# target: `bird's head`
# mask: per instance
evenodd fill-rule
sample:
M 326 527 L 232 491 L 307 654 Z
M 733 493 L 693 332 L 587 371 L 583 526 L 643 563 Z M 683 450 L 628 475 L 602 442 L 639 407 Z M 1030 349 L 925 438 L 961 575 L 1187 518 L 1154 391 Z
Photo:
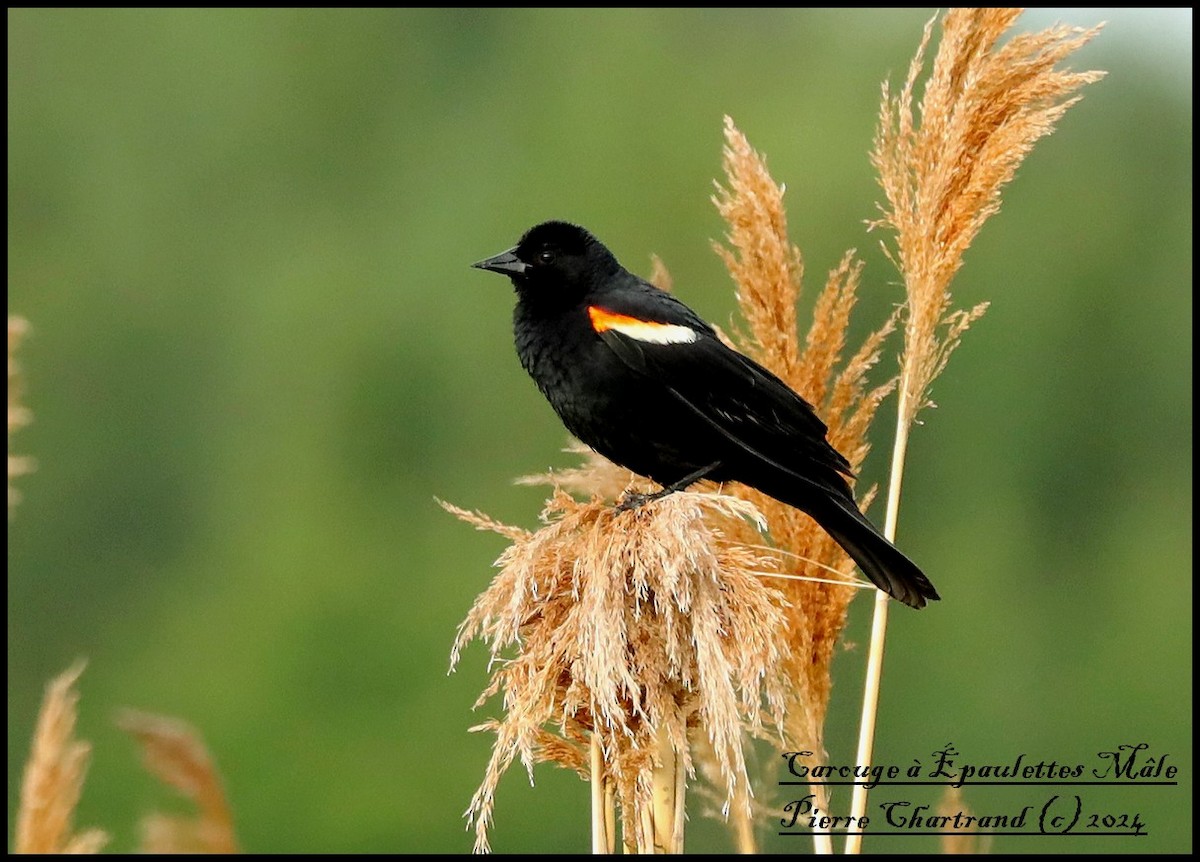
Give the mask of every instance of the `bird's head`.
M 584 228 L 564 221 L 547 221 L 528 230 L 515 247 L 497 255 L 475 263 L 473 267 L 507 275 L 523 299 L 528 301 L 573 303 L 579 300 L 591 289 L 620 268 L 615 258 L 605 246 Z

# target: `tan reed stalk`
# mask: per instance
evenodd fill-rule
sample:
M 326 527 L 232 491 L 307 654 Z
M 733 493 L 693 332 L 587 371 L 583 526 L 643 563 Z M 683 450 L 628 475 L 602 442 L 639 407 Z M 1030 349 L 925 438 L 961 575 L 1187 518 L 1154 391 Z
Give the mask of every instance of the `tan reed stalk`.
M 673 793 L 675 805 L 672 815 L 672 826 L 670 842 L 671 852 L 678 854 L 684 853 L 684 840 L 686 821 L 686 798 L 687 774 L 682 757 L 676 756 L 674 760 L 674 789 Z
M 615 783 L 606 775 L 604 781 L 604 806 L 606 841 L 606 853 L 615 853 L 616 843 L 615 798 Z
M 98 853 L 109 839 L 103 831 L 93 829 L 78 833 L 73 832 L 72 821 L 82 790 L 91 750 L 90 744 L 74 738 L 79 696 L 74 686 L 84 668 L 84 662 L 79 662 L 48 683 L 36 726 L 31 753 L 24 772 L 14 834 L 14 852 L 24 854 Z
M 1103 76 L 1098 72 L 1071 73 L 1054 67 L 1100 31 L 1057 27 L 1000 41 L 1023 10 L 953 8 L 942 17 L 942 39 L 915 119 L 912 100 L 935 19 L 929 21 L 900 93 L 893 99 L 886 83 L 872 159 L 888 202 L 875 225 L 895 230 L 896 251 L 884 248 L 903 275 L 907 294 L 897 424 L 884 534 L 895 537 L 908 434 L 920 409 L 932 405 L 928 391 L 967 329 L 987 308 L 983 303 L 968 311 L 951 311 L 950 282 L 962 263 L 962 257 L 986 220 L 1000 208 L 1000 193 L 1037 140 L 1052 132 L 1059 117 L 1080 98 L 1070 94 Z M 871 763 L 887 620 L 887 596 L 877 594 L 856 763 Z M 866 809 L 867 789 L 856 785 L 852 799 L 851 817 L 862 817 Z M 861 836 L 847 836 L 846 853 L 860 852 Z
M 659 728 L 652 774 L 652 787 L 653 805 L 650 812 L 653 826 L 653 848 L 656 853 L 678 854 L 682 852 L 683 833 L 680 813 L 684 810 L 685 796 L 685 786 L 681 783 L 683 777 L 682 758 L 675 750 L 671 739 L 665 728 Z
M 590 736 L 590 787 L 592 846 L 592 854 L 606 854 L 611 852 L 607 834 L 605 808 L 606 803 L 604 765 L 603 754 L 599 735 L 593 732 Z
M 146 769 L 194 805 L 198 814 L 193 818 L 155 813 L 143 818 L 140 851 L 156 855 L 189 853 L 226 854 L 239 852 L 233 825 L 232 813 L 214 762 L 197 731 L 182 720 L 126 709 L 117 720 L 118 726 L 138 740 Z
M 757 853 L 758 850 L 751 813 L 751 809 L 748 800 L 739 800 L 740 804 L 735 806 L 731 814 L 731 824 L 734 835 L 734 845 L 737 853 L 744 855 Z

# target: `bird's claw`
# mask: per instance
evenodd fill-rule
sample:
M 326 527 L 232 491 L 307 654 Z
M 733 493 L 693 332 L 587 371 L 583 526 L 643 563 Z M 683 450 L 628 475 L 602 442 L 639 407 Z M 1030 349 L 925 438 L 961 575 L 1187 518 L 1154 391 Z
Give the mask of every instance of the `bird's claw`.
M 658 495 L 630 491 L 625 494 L 615 507 L 616 512 L 633 511 L 641 506 L 658 498 Z

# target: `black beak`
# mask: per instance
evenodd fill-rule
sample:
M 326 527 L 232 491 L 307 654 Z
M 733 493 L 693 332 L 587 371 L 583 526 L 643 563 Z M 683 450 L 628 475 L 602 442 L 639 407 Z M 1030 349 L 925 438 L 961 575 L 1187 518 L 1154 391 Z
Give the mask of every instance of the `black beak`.
M 472 264 L 473 267 L 512 276 L 524 274 L 528 270 L 529 265 L 520 260 L 515 253 L 515 248 Z

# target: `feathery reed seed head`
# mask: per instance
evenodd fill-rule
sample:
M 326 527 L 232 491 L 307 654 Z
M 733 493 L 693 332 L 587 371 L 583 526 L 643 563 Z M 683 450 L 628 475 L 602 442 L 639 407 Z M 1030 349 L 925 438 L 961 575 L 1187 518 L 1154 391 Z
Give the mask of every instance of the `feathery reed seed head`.
M 1036 33 L 1015 35 L 1002 45 L 998 42 L 1023 10 L 1011 8 L 953 8 L 942 17 L 942 38 L 916 113 L 913 108 L 917 81 L 925 67 L 925 54 L 936 18 L 929 21 L 900 92 L 894 96 L 886 82 L 872 157 L 887 201 L 873 225 L 895 230 L 895 250 L 884 248 L 904 277 L 908 297 L 902 365 L 901 421 L 909 425 L 922 408 L 930 405 L 929 384 L 941 373 L 965 330 L 986 311 L 987 302 L 966 310 L 951 311 L 950 282 L 962 264 L 962 257 L 987 219 L 999 210 L 1001 192 L 1038 139 L 1050 134 L 1059 118 L 1080 99 L 1074 91 L 1103 77 L 1104 73 L 1059 71 L 1054 67 L 1093 38 L 1101 30 L 1055 27 Z
M 225 854 L 238 852 L 230 809 L 215 765 L 198 732 L 188 724 L 178 719 L 127 709 L 118 718 L 118 725 L 138 741 L 147 770 L 192 803 L 198 811 L 195 818 L 157 813 L 146 816 L 142 822 L 141 852 L 156 854 L 200 853 Z
M 499 531 L 514 541 L 496 562 L 501 571 L 473 606 L 455 641 L 452 664 L 467 641 L 479 637 L 488 644 L 494 661 L 491 681 L 477 705 L 502 692 L 506 715 L 482 726 L 498 735 L 484 781 L 468 809 L 476 825 L 477 849 L 486 849 L 494 792 L 500 776 L 518 756 L 529 770 L 535 761 L 548 759 L 585 772 L 587 733 L 598 735 L 626 823 L 638 823 L 653 804 L 647 773 L 653 769 L 658 733 L 665 733 L 690 770 L 688 733 L 703 733 L 713 746 L 729 799 L 747 781 L 742 750 L 742 731 L 780 720 L 785 682 L 780 671 L 784 629 L 781 595 L 757 575 L 774 567 L 773 557 L 730 542 L 714 521 L 758 520 L 758 513 L 749 503 L 727 496 L 684 491 L 632 512 L 618 512 L 598 497 L 582 504 L 557 488 L 542 515 L 547 525 L 535 533 L 519 532 L 443 502 L 449 512 L 481 528 Z M 543 725 L 554 725 L 558 738 L 549 737 Z
M 72 824 L 75 809 L 80 798 L 91 752 L 90 744 L 74 738 L 79 695 L 74 686 L 84 668 L 84 662 L 79 662 L 48 683 L 35 730 L 32 750 L 25 769 L 16 820 L 14 847 L 15 853 L 98 853 L 107 842 L 108 836 L 96 828 L 75 834 Z
M 894 385 L 894 381 L 868 389 L 865 376 L 878 361 L 883 341 L 894 327 L 894 318 L 885 322 L 840 369 L 851 313 L 855 305 L 862 265 L 850 250 L 831 272 L 814 306 L 813 319 L 802 345 L 795 308 L 802 289 L 803 257 L 788 237 L 782 187 L 772 179 L 762 158 L 727 116 L 725 124 L 724 183 L 713 200 L 728 225 L 728 247 L 714 244 L 735 283 L 739 308 L 749 328 L 739 345 L 816 406 L 829 427 L 829 439 L 857 471 L 869 451 L 866 434 L 880 402 Z M 751 501 L 762 512 L 783 571 L 794 577 L 777 582 L 787 598 L 789 701 L 787 716 L 789 744 L 821 750 L 821 730 L 831 688 L 830 665 L 854 594 L 851 561 L 834 540 L 807 515 L 752 489 L 734 485 L 728 491 Z M 748 544 L 756 539 L 744 528 L 737 537 Z

